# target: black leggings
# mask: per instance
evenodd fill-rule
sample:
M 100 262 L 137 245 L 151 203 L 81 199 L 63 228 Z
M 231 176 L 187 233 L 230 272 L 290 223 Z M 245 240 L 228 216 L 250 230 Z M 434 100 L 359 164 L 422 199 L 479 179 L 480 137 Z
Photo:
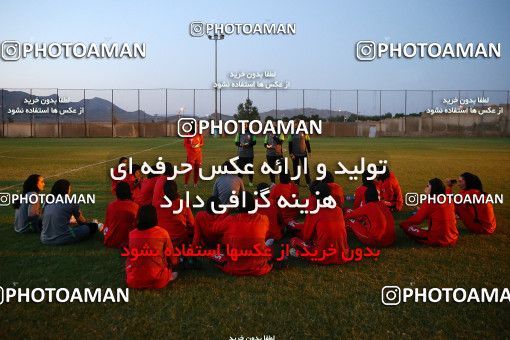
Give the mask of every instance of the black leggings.
M 298 167 L 300 163 L 302 168 L 301 173 L 303 173 L 304 169 L 304 163 L 305 157 L 307 160 L 307 172 L 305 175 L 305 179 L 307 184 L 310 184 L 311 181 L 309 168 L 308 164 L 308 160 L 306 155 L 302 155 L 304 156 L 295 156 L 293 160 L 292 159 L 293 165 L 293 175 L 296 176 Z M 300 182 L 300 177 L 295 182 L 298 186 Z
M 267 162 L 269 166 L 273 169 L 275 169 L 277 160 L 283 160 L 283 157 L 278 155 L 274 156 L 266 155 Z M 275 174 L 270 173 L 269 175 L 270 177 L 270 181 L 273 183 L 275 183 Z
M 248 164 L 253 164 L 254 157 L 239 157 L 239 159 L 237 161 L 237 165 L 243 170 L 245 165 Z M 251 182 L 253 182 L 253 174 L 249 174 L 251 175 L 248 175 L 250 183 Z M 243 174 L 239 174 L 239 178 L 243 178 Z

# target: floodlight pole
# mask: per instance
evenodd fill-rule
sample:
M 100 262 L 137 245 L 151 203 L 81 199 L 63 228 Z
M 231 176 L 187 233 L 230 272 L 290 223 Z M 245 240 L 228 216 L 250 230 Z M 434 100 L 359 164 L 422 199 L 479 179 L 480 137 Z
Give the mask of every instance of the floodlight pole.
M 218 40 L 222 40 L 225 38 L 224 34 L 218 34 L 216 33 L 212 35 L 208 35 L 208 39 L 210 40 L 214 40 L 215 46 L 215 85 L 217 85 L 217 46 Z M 218 90 L 217 86 L 214 87 L 215 95 L 215 106 L 214 119 L 218 122 L 218 106 L 217 94 Z

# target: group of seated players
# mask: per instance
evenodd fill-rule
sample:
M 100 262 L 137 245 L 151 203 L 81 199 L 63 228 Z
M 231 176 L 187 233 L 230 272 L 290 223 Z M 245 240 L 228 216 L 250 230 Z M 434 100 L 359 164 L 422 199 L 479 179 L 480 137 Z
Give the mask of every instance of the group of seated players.
M 112 180 L 111 190 L 116 199 L 107 205 L 104 224 L 87 220 L 81 212 L 78 204 L 60 202 L 42 205 L 34 201 L 15 203 L 15 230 L 20 233 L 39 232 L 42 243 L 53 245 L 70 244 L 86 239 L 98 231 L 102 233 L 105 246 L 122 249 L 155 250 L 152 256 L 126 256 L 126 277 L 128 288 L 162 288 L 177 277 L 178 270 L 199 265 L 195 258 L 175 255 L 174 249 L 184 246 L 223 250 L 227 247 L 241 251 L 256 248 L 274 252 L 274 247 L 285 241 L 297 255 L 305 249 L 308 253 L 319 254 L 325 249 L 337 250 L 329 257 L 307 257 L 311 262 L 325 265 L 345 263 L 343 253 L 349 250 L 346 234 L 351 231 L 362 244 L 376 248 L 393 246 L 396 239 L 393 213 L 401 210 L 403 206 L 402 192 L 396 176 L 389 169 L 372 181 L 368 173 L 362 174 L 362 184 L 355 190 L 353 205 L 348 209 L 344 207 L 345 197 L 343 188 L 335 182 L 332 174 L 328 172 L 322 181 L 311 181 L 307 209 L 313 210 L 318 202 L 330 196 L 337 202 L 334 208 L 322 208 L 312 215 L 293 207 L 280 208 L 276 203 L 280 196 L 290 201 L 299 196 L 299 188 L 285 172 L 280 174 L 278 183 L 270 186 L 264 182 L 257 185 L 257 192 L 269 191 L 268 199 L 271 204 L 251 214 L 260 198 L 243 191 L 245 205 L 219 214 L 214 213 L 224 201 L 216 189 L 213 195 L 206 200 L 205 209 L 194 214 L 189 207 L 181 207 L 177 181 L 166 178 L 173 175 L 173 167 L 167 162 L 165 174 L 143 176 L 138 165 L 133 165 L 133 172 L 122 181 Z M 429 246 L 451 246 L 456 244 L 458 237 L 456 214 L 470 232 L 481 234 L 493 234 L 496 224 L 492 203 L 473 204 L 435 203 L 424 202 L 413 215 L 400 223 L 400 227 L 411 238 Z M 233 275 L 265 275 L 277 264 L 274 256 L 241 256 L 234 259 L 227 256 L 210 256 L 211 260 L 224 272 Z M 465 172 L 457 180 L 461 195 L 479 196 L 485 194 L 478 176 Z M 432 195 L 451 193 L 455 180 L 442 181 L 435 177 L 426 183 L 425 194 Z M 23 186 L 23 194 L 29 196 L 44 191 L 44 177 L 35 174 L 28 177 Z M 53 195 L 70 195 L 72 186 L 65 178 L 55 181 L 51 191 Z M 168 200 L 172 201 L 171 207 L 162 207 Z M 128 162 L 123 156 L 118 163 Z M 426 221 L 427 227 L 421 226 Z

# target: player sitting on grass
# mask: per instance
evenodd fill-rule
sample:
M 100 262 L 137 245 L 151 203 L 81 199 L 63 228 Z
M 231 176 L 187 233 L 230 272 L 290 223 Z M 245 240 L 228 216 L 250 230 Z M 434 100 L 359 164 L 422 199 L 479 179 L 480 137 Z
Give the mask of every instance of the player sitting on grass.
M 348 229 L 352 230 L 361 243 L 374 247 L 387 247 L 392 245 L 395 241 L 395 228 L 393 215 L 387 206 L 383 202 L 379 201 L 378 193 L 374 184 L 370 184 L 364 194 L 366 203 L 362 206 L 354 210 L 348 209 L 345 215 L 346 225 Z
M 280 197 L 284 197 L 288 201 L 294 203 L 295 199 L 299 199 L 299 189 L 297 185 L 291 181 L 289 174 L 281 172 L 279 176 L 280 183 L 275 185 L 271 190 L 270 197 L 273 201 L 277 203 Z M 283 223 L 283 225 L 292 230 L 297 223 L 296 220 L 299 215 L 299 211 L 297 208 L 289 207 L 282 208 L 278 207 L 280 218 Z
M 24 198 L 23 202 L 19 201 L 13 202 L 13 207 L 15 210 L 15 215 L 14 230 L 19 233 L 26 233 L 35 232 L 40 233 L 42 224 L 41 216 L 42 214 L 42 206 L 37 195 L 40 192 L 44 190 L 45 186 L 44 178 L 37 174 L 32 174 L 24 181 L 23 185 L 22 194 Z
M 222 243 L 225 247 L 229 247 L 231 254 L 243 252 L 250 252 L 257 253 L 257 249 L 261 252 L 272 252 L 265 244 L 265 240 L 269 227 L 269 221 L 266 216 L 258 213 L 251 214 L 247 213 L 255 209 L 255 200 L 252 194 L 248 192 L 240 193 L 239 201 L 242 202 L 242 195 L 245 194 L 245 206 L 240 206 L 236 214 L 232 214 L 222 220 L 217 224 L 222 236 Z M 224 257 L 222 266 L 220 266 L 221 270 L 228 274 L 235 275 L 252 275 L 257 276 L 266 274 L 271 271 L 272 265 L 270 264 L 272 256 L 242 255 L 236 258 L 227 254 Z
M 151 205 L 146 205 L 139 208 L 137 228 L 131 231 L 129 235 L 128 247 L 130 256 L 126 260 L 126 280 L 128 288 L 150 288 L 155 289 L 164 288 L 171 281 L 177 278 L 177 272 L 172 272 L 172 267 L 176 266 L 178 262 L 177 257 L 173 256 L 173 246 L 170 238 L 166 230 L 158 226 L 156 209 Z M 152 254 L 150 256 L 143 256 L 143 252 Z
M 279 217 L 278 207 L 275 201 L 268 196 L 270 196 L 269 185 L 266 183 L 259 183 L 256 188 L 259 196 L 255 199 L 259 206 L 257 212 L 268 217 L 269 221 L 269 228 L 267 236 L 266 234 L 266 239 L 280 240 L 283 236 L 284 230 L 280 216 Z M 265 195 L 265 196 L 269 202 L 269 207 L 259 207 L 266 202 L 262 199 L 261 195 Z
M 69 181 L 65 179 L 59 179 L 54 184 L 50 193 L 55 197 L 55 203 L 48 203 L 44 206 L 42 222 L 42 229 L 40 239 L 43 244 L 52 245 L 61 245 L 75 243 L 83 240 L 94 234 L 98 229 L 98 224 L 94 222 L 87 222 L 80 210 L 79 204 L 73 203 L 66 203 L 63 197 L 71 194 L 71 185 Z M 73 223 L 70 219 L 74 219 Z
M 228 204 L 233 191 L 236 195 L 242 191 L 244 191 L 244 187 L 243 180 L 239 177 L 233 174 L 226 173 L 219 176 L 216 180 L 213 187 L 213 195 L 219 198 L 222 204 Z M 227 169 L 229 171 L 234 171 L 235 167 L 228 160 L 223 163 L 222 167 Z
M 195 226 L 193 238 L 193 245 L 196 246 L 201 245 L 210 248 L 215 248 L 220 241 L 222 235 L 218 233 L 216 221 L 220 223 L 224 218 L 228 216 L 228 212 L 221 214 L 215 213 L 212 209 L 219 210 L 220 200 L 217 196 L 210 196 L 206 202 L 206 210 L 198 211 L 195 217 Z
M 319 264 L 340 264 L 345 262 L 343 258 L 344 252 L 349 250 L 343 214 L 339 207 L 332 208 L 320 208 L 317 213 L 306 215 L 302 232 L 302 238 L 294 237 L 291 239 L 290 244 L 293 248 L 293 253 L 299 256 L 306 256 L 306 259 Z M 324 199 L 330 195 L 330 189 L 326 183 L 318 181 L 313 181 L 310 186 L 311 193 L 319 201 Z
M 352 209 L 356 209 L 365 204 L 365 193 L 368 187 L 375 184 L 373 180 L 368 180 L 367 178 L 369 177 L 370 173 L 366 170 L 362 175 L 362 185 L 358 187 L 355 191 L 354 196 L 354 202 L 352 208 Z
M 141 171 L 141 166 L 138 164 L 133 164 L 132 167 L 134 179 L 133 184 L 131 190 L 131 196 L 132 200 L 138 204 L 141 200 L 141 190 L 143 183 L 145 179 Z
M 338 184 L 334 182 L 334 178 L 333 174 L 329 171 L 326 171 L 326 173 L 325 177 L 323 181 L 327 184 L 330 189 L 331 195 L 334 199 L 336 202 L 338 207 L 342 208 L 343 205 L 345 200 L 343 188 Z
M 387 204 L 391 211 L 400 211 L 403 206 L 403 197 L 400 185 L 396 177 L 392 171 L 391 172 L 387 166 L 386 168 L 386 172 L 382 174 L 377 176 L 376 187 L 380 194 L 381 201 L 383 201 Z M 380 168 L 380 166 L 377 167 Z
M 453 203 L 447 201 L 443 203 L 438 203 L 425 201 L 414 215 L 399 224 L 400 226 L 408 236 L 423 244 L 434 246 L 452 246 L 456 244 L 459 234 L 457 228 L 454 207 Z M 437 178 L 430 179 L 425 189 L 426 194 L 432 196 L 441 194 L 445 194 L 445 187 L 442 181 Z M 426 230 L 419 226 L 426 218 L 428 221 L 428 229 Z
M 188 245 L 190 244 L 193 236 L 195 220 L 190 208 L 185 206 L 185 202 L 180 199 L 177 188 L 177 183 L 173 180 L 166 180 L 164 187 L 164 194 L 171 203 L 171 207 L 156 206 L 158 221 L 158 225 L 167 231 L 172 241 L 175 246 Z
M 470 196 L 471 200 L 474 204 L 469 203 L 455 204 L 455 211 L 467 229 L 472 232 L 478 234 L 493 234 L 496 228 L 496 220 L 492 203 L 480 203 L 476 202 L 477 198 L 478 197 L 487 195 L 483 190 L 482 183 L 478 176 L 465 171 L 458 179 L 458 185 L 461 189 L 459 194 L 463 196 Z M 453 180 L 447 180 L 447 193 L 452 193 Z
M 129 171 L 128 166 L 129 159 L 126 157 L 121 157 L 118 162 L 118 165 L 123 164 L 125 164 L 126 177 L 122 180 L 126 182 L 130 185 L 130 189 L 133 190 L 134 186 L 135 178 L 133 174 L 126 173 Z M 111 192 L 115 197 L 115 191 L 116 185 L 121 181 L 115 179 L 111 178 Z M 117 166 L 114 170 L 114 176 L 116 177 L 120 177 L 120 174 Z
M 132 201 L 130 188 L 128 183 L 124 182 L 119 182 L 116 187 L 116 193 L 117 199 L 107 205 L 106 215 L 103 230 L 102 230 L 104 237 L 104 245 L 108 247 L 119 248 L 127 245 L 129 232 L 136 227 L 136 223 L 137 213 L 139 208 L 138 204 Z
M 152 205 L 157 208 L 162 204 L 166 204 L 166 200 L 164 198 L 164 187 L 168 176 L 173 176 L 174 172 L 173 165 L 169 162 L 164 162 L 165 166 L 165 172 L 157 177 L 155 181 L 153 192 L 152 201 Z
M 152 200 L 153 198 L 155 185 L 159 175 L 158 175 L 151 172 L 147 174 L 147 177 L 142 179 L 140 187 L 139 194 L 134 197 L 134 201 L 140 206 L 152 204 Z

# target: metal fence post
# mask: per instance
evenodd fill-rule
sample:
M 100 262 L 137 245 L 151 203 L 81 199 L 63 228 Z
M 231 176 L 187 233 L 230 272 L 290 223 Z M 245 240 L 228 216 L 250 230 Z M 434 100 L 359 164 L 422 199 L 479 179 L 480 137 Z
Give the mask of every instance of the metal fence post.
M 431 110 L 434 110 L 433 103 L 434 105 L 434 90 L 431 90 Z M 435 132 L 434 131 L 434 115 L 432 112 L 431 117 L 431 133 Z
M 279 90 L 275 89 L 275 118 L 277 121 L 278 117 L 278 91 Z
M 137 89 L 137 112 L 139 125 L 138 126 L 138 136 L 140 139 L 141 135 L 140 114 L 140 89 Z M 145 116 L 144 118 L 144 129 L 145 127 Z M 145 136 L 145 133 L 144 134 Z
M 195 117 L 196 113 L 196 89 L 193 89 L 193 117 Z M 216 120 L 219 117 L 215 117 Z
M 404 106 L 404 136 L 406 133 L 406 126 L 407 110 L 407 91 L 406 89 L 404 95 L 405 93 Z
M 168 90 L 166 87 L 165 92 L 165 137 L 168 137 Z
M 356 115 L 359 115 L 359 91 L 357 88 L 356 93 Z M 356 121 L 358 118 L 359 117 L 356 117 Z
M 222 120 L 222 90 L 220 87 L 219 94 L 219 118 L 221 122 Z
M 380 120 L 379 118 L 380 126 L 380 134 L 382 131 L 382 92 L 383 91 L 379 90 L 379 106 Z
M 88 136 L 87 132 L 87 128 L 86 111 L 86 92 L 84 88 L 83 91 L 83 110 L 84 132 L 84 137 L 86 137 Z
M 461 132 L 460 123 L 460 115 L 461 117 L 460 113 L 457 113 L 458 117 L 458 122 L 457 131 L 459 136 L 461 135 L 460 130 Z M 460 104 L 461 95 L 461 92 L 462 91 L 458 90 L 458 100 Z
M 303 88 L 302 93 L 302 113 L 304 117 L 305 115 L 305 91 Z
M 34 137 L 33 134 L 33 111 L 30 117 L 30 133 L 31 131 L 30 136 L 31 138 Z M 30 100 L 33 100 L 33 96 L 32 91 L 34 90 L 30 89 Z
M 60 105 L 59 94 L 59 90 L 57 87 L 56 92 L 57 101 L 56 99 L 57 116 L 57 134 L 58 138 L 61 138 L 61 133 L 60 116 Z
M 113 139 L 114 135 L 114 91 L 112 88 L 111 95 L 111 136 Z
M 5 128 L 4 111 L 4 90 L 2 87 L 1 92 L 1 97 L 2 101 L 1 106 L 2 124 L 2 137 L 5 137 Z

